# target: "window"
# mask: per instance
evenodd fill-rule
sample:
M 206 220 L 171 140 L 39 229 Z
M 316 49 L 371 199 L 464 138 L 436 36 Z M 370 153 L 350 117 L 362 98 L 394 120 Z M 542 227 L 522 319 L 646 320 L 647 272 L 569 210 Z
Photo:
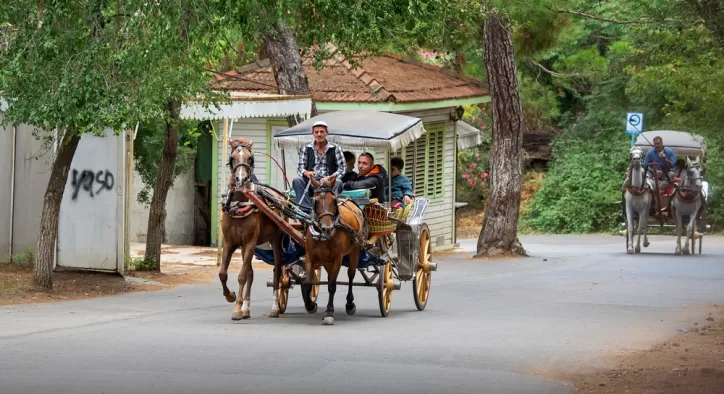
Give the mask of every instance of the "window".
M 406 147 L 394 152 L 394 156 L 402 157 L 405 162 L 404 174 L 411 180 L 416 195 L 433 199 L 442 197 L 444 191 L 443 184 L 444 180 L 443 173 L 444 169 L 445 135 L 445 123 L 435 123 L 437 124 L 426 125 L 426 134 Z

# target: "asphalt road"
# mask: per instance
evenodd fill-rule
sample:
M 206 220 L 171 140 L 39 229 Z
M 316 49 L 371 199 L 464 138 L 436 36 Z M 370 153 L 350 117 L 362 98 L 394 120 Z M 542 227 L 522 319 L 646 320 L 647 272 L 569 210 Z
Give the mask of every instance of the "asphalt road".
M 82 301 L 0 307 L 0 393 L 465 393 L 569 393 L 573 388 L 565 382 L 537 377 L 545 372 L 560 370 L 572 371 L 609 365 L 611 356 L 626 350 L 640 349 L 676 336 L 678 329 L 704 323 L 713 304 L 724 303 L 724 237 L 706 237 L 703 255 L 673 257 L 675 237 L 652 236 L 652 246 L 640 255 L 626 256 L 622 237 L 580 236 L 536 236 L 521 238 L 532 258 L 497 261 L 474 261 L 466 254 L 434 256 L 440 267 L 434 276 L 430 302 L 423 313 L 414 308 L 411 283 L 404 283 L 401 291 L 394 293 L 390 317 L 379 318 L 376 290 L 360 288 L 356 291 L 357 315 L 348 317 L 344 312 L 344 291 L 337 290 L 336 326 L 321 326 L 321 311 L 311 316 L 304 311 L 298 287 L 293 290 L 287 314 L 278 319 L 267 318 L 272 292 L 264 286 L 269 271 L 257 271 L 252 300 L 252 319 L 236 322 L 230 320 L 233 305 L 225 303 L 218 284 L 179 287 L 170 291 L 132 294 Z M 320 296 L 320 304 L 326 303 L 326 290 Z M 463 242 L 463 247 L 474 247 L 474 241 Z

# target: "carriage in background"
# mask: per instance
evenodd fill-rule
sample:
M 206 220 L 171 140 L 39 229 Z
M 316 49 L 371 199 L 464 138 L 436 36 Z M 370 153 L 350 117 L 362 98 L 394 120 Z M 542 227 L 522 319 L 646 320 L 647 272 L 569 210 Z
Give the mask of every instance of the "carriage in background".
M 661 137 L 664 142 L 664 146 L 673 150 L 676 156 L 677 166 L 684 167 L 687 158 L 693 161 L 699 158 L 704 164 L 706 160 L 706 146 L 703 137 L 690 133 L 679 131 L 660 130 L 641 133 L 637 136 L 634 146 L 641 149 L 645 156 L 653 147 L 652 141 L 657 136 Z M 654 192 L 648 227 L 675 228 L 677 224 L 671 210 L 671 205 L 662 203 L 662 196 L 672 196 L 675 188 L 672 184 L 664 188 L 654 176 Z M 707 222 L 707 210 L 702 210 L 700 216 L 696 219 L 695 237 L 699 242 L 699 253 L 701 253 L 703 236 L 705 232 L 711 232 L 711 227 Z M 622 214 L 622 223 L 619 235 L 627 236 L 627 220 L 625 208 L 625 202 L 621 200 Z M 708 202 L 709 188 L 708 182 L 702 181 L 702 188 L 705 200 Z M 680 182 L 680 178 L 676 177 L 670 181 L 674 183 Z M 650 171 L 656 171 L 655 165 L 646 170 Z M 637 221 L 639 217 L 635 217 L 631 220 Z M 628 249 L 628 236 L 626 245 Z

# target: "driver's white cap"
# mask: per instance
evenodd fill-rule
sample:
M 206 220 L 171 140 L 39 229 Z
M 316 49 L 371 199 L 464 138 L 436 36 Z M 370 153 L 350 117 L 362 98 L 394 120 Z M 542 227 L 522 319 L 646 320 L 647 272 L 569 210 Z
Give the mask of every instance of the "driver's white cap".
M 326 128 L 328 128 L 328 126 L 326 122 L 324 121 L 316 121 L 313 125 L 312 127 L 322 126 Z

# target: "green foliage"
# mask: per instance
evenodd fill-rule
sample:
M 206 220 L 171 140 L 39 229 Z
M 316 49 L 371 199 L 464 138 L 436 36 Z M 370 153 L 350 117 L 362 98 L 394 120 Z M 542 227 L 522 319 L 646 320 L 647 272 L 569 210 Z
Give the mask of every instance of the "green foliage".
M 33 251 L 26 247 L 24 252 L 9 256 L 8 260 L 15 264 L 29 266 L 33 266 L 35 262 L 35 255 Z
M 163 149 L 164 143 L 164 133 L 165 123 L 159 119 L 144 121 L 140 124 L 134 146 L 134 165 L 143 182 L 144 186 L 137 196 L 139 203 L 150 204 L 153 193 L 160 163 L 159 156 Z M 203 133 L 208 133 L 203 126 L 195 121 L 182 121 L 180 128 L 177 156 L 171 181 L 173 182 L 177 176 L 193 168 L 194 161 L 189 154 L 196 151 L 197 143 Z
M 154 259 L 138 258 L 131 257 L 130 255 L 125 255 L 124 261 L 125 271 L 155 271 L 158 267 L 158 263 Z

